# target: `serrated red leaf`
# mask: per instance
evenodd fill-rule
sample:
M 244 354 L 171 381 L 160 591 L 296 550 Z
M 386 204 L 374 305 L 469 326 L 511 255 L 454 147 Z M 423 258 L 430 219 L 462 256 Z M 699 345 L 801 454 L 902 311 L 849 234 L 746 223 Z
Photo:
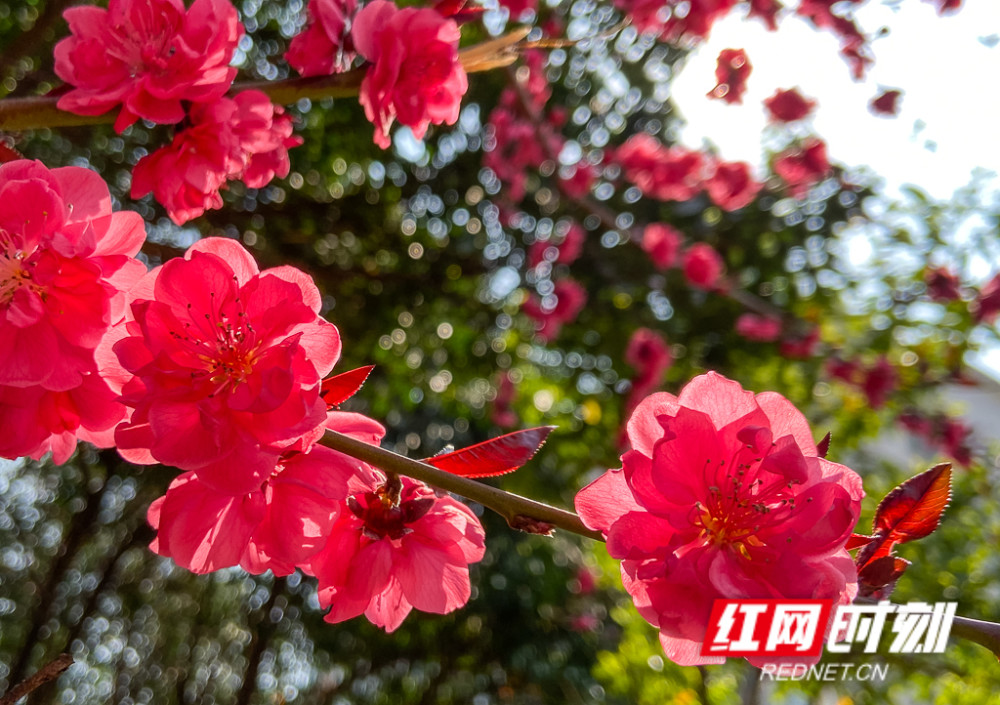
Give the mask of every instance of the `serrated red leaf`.
M 897 581 L 911 564 L 908 560 L 894 556 L 884 556 L 870 562 L 861 569 L 858 574 L 859 596 L 880 599 L 886 599 L 894 588 Z
M 864 546 L 874 541 L 877 537 L 875 536 L 868 536 L 860 534 L 852 534 L 846 544 L 845 548 L 850 551 Z
M 423 462 L 456 475 L 472 478 L 480 478 L 498 476 L 512 472 L 531 459 L 544 442 L 555 426 L 546 426 L 520 430 L 464 448 L 448 453 L 425 459 Z
M 873 525 L 873 532 L 882 537 L 888 546 L 899 543 L 904 543 L 925 537 L 937 529 L 944 511 L 951 499 L 951 464 L 942 463 L 905 481 L 885 496 L 877 508 Z
M 338 406 L 356 393 L 362 386 L 375 366 L 369 365 L 336 375 L 326 379 L 322 382 L 320 395 L 329 407 Z
M 0 139 L 0 163 L 5 163 L 18 160 L 25 158 L 15 149 Z
M 820 441 L 817 445 L 817 455 L 821 458 L 826 458 L 829 448 L 832 436 L 831 432 L 828 432 Z

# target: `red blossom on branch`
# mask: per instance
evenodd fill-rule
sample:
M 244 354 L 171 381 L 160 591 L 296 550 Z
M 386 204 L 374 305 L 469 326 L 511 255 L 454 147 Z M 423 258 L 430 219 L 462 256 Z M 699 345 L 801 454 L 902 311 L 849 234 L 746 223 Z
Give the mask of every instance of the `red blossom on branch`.
M 927 294 L 934 301 L 945 303 L 961 299 L 961 281 L 950 269 L 943 267 L 929 268 L 924 271 L 924 281 L 927 288 Z
M 714 600 L 767 596 L 791 599 L 831 599 L 840 604 L 850 603 L 857 591 L 855 566 L 844 547 L 858 518 L 863 494 L 860 477 L 849 468 L 819 458 L 807 421 L 786 399 L 775 393 L 753 394 L 721 376 L 711 372 L 689 382 L 678 397 L 663 392 L 644 399 L 628 421 L 628 437 L 633 449 L 622 456 L 622 468 L 610 470 L 578 493 L 575 506 L 587 525 L 605 533 L 609 555 L 620 560 L 622 580 L 641 615 L 659 629 L 661 643 L 668 658 L 684 666 L 722 661 L 699 654 Z
M 306 77 L 339 73 L 349 68 L 355 54 L 346 44 L 348 25 L 357 8 L 357 0 L 309 0 L 306 10 L 308 18 L 305 28 L 291 40 L 284 59 L 301 75 Z
M 713 247 L 705 243 L 695 243 L 689 247 L 682 256 L 682 267 L 685 277 L 690 285 L 696 288 L 708 290 L 714 288 L 722 275 L 724 268 L 724 263 L 721 257 Z
M 631 137 L 615 151 L 613 159 L 621 165 L 624 178 L 635 185 L 644 194 L 663 201 L 685 201 L 695 196 L 702 189 L 703 156 L 698 152 L 679 147 L 667 148 L 649 134 L 639 134 Z
M 119 133 L 140 118 L 163 124 L 180 123 L 185 117 L 184 101 L 210 102 L 223 97 L 238 71 L 229 65 L 243 31 L 236 10 L 228 0 L 196 0 L 187 10 L 181 0 L 111 0 L 107 10 L 90 6 L 69 8 L 64 14 L 72 34 L 55 47 L 55 72 L 74 88 L 59 99 L 58 108 L 83 115 L 100 115 L 121 104 L 115 128 Z
M 399 626 L 412 609 L 439 614 L 448 613 L 466 604 L 471 594 L 468 564 L 481 560 L 484 554 L 484 531 L 479 521 L 470 509 L 448 496 L 440 496 L 421 483 L 403 477 L 370 485 L 349 497 L 330 533 L 326 546 L 309 561 L 307 570 L 318 578 L 320 606 L 331 608 L 325 617 L 326 622 L 336 623 L 364 614 L 368 620 L 391 633 Z
M 659 270 L 666 270 L 676 265 L 679 252 L 683 242 L 683 235 L 675 228 L 669 224 L 653 223 L 645 227 L 640 245 L 648 255 L 650 259 Z
M 656 331 L 643 327 L 636 330 L 629 339 L 624 355 L 624 361 L 635 369 L 636 374 L 632 381 L 632 387 L 625 405 L 626 415 L 630 413 L 641 400 L 659 387 L 666 372 L 674 361 L 667 340 Z
M 361 86 L 360 101 L 367 117 L 375 126 L 374 142 L 385 150 L 392 143 L 387 132 L 394 121 L 410 127 L 418 140 L 423 138 L 430 124 L 454 124 L 458 119 L 461 99 L 468 88 L 467 76 L 458 58 L 460 32 L 456 23 L 431 9 L 399 8 L 387 0 L 374 0 L 360 11 L 352 24 L 351 36 L 358 53 L 371 62 Z
M 783 328 L 781 320 L 777 318 L 749 313 L 745 313 L 738 318 L 735 325 L 735 329 L 738 334 L 749 340 L 760 342 L 770 342 L 779 338 Z
M 870 110 L 875 114 L 885 116 L 895 116 L 899 110 L 899 102 L 903 93 L 899 90 L 884 90 L 869 103 Z
M 802 96 L 796 88 L 783 90 L 779 89 L 770 97 L 763 101 L 771 120 L 781 122 L 793 122 L 807 117 L 816 106 L 816 102 Z
M 257 489 L 287 449 L 305 450 L 322 435 L 327 408 L 320 394 L 320 380 L 329 373 L 341 353 L 338 329 L 318 316 L 321 296 L 310 278 L 292 267 L 280 267 L 260 272 L 249 253 L 235 241 L 210 237 L 193 245 L 183 257 L 173 259 L 151 272 L 131 293 L 131 317 L 125 324 L 122 339 L 113 346 L 123 368 L 133 376 L 122 387 L 123 400 L 132 409 L 130 419 L 116 430 L 117 448 L 126 459 L 139 463 L 159 462 L 195 472 L 201 482 L 221 492 L 237 494 Z
M 785 181 L 791 194 L 797 198 L 802 198 L 807 194 L 809 189 L 828 175 L 831 169 L 827 156 L 825 143 L 818 138 L 810 137 L 797 147 L 786 150 L 777 156 L 773 164 L 774 172 Z
M 38 161 L 18 160 L 0 165 L 0 428 L 0 457 L 39 457 L 51 450 L 57 463 L 66 462 L 80 437 L 102 447 L 113 445 L 113 427 L 123 418 L 125 410 L 99 373 L 96 352 L 114 323 L 124 316 L 125 292 L 145 273 L 145 266 L 134 258 L 146 236 L 140 216 L 126 212 L 112 213 L 108 187 L 96 173 L 76 166 L 49 170 Z
M 147 517 L 157 535 L 151 545 L 153 551 L 196 573 L 204 573 L 238 565 L 253 573 L 271 570 L 277 575 L 288 575 L 299 565 L 304 564 L 323 547 L 349 493 L 363 489 L 377 479 L 377 473 L 364 463 L 321 446 L 316 446 L 306 453 L 292 452 L 281 458 L 259 485 L 248 492 L 228 492 L 204 483 L 195 472 L 184 473 L 172 482 L 166 494 L 151 504 Z M 379 423 L 358 414 L 331 411 L 325 426 L 370 443 L 378 443 L 386 431 Z
M 175 223 L 182 224 L 210 210 L 221 208 L 223 203 L 220 191 L 231 180 L 243 180 L 248 187 L 259 188 L 270 182 L 274 176 L 285 177 L 291 169 L 287 150 L 302 143 L 302 139 L 292 135 L 292 121 L 282 107 L 274 105 L 264 93 L 254 90 L 239 92 L 233 99 L 223 98 L 211 103 L 192 105 L 189 127 L 178 132 L 169 146 L 161 148 L 139 160 L 133 172 L 131 193 L 135 199 L 152 192 Z
M 724 211 L 733 211 L 745 207 L 752 202 L 763 186 L 753 178 L 750 166 L 744 162 L 716 162 L 714 166 L 714 170 L 711 176 L 705 182 L 705 188 L 711 200 Z
M 723 49 L 718 56 L 715 73 L 717 85 L 707 94 L 709 98 L 720 99 L 730 104 L 737 104 L 742 103 L 742 96 L 746 89 L 746 82 L 752 70 L 752 66 L 744 49 Z

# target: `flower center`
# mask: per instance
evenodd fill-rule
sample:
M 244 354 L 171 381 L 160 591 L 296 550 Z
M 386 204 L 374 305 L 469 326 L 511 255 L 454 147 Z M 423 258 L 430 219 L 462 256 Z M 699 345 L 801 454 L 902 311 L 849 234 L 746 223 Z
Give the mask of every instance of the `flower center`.
M 405 492 L 406 496 L 400 497 L 400 488 L 398 477 L 388 481 L 374 491 L 348 498 L 348 505 L 352 512 L 364 522 L 362 533 L 371 540 L 390 539 L 398 539 L 412 531 L 408 526 L 422 517 L 430 510 L 434 503 L 434 497 L 420 496 L 414 493 L 411 487 Z
M 706 544 L 731 546 L 743 557 L 750 559 L 750 549 L 763 547 L 766 543 L 758 536 L 763 530 L 787 521 L 796 507 L 794 484 L 777 475 L 759 469 L 761 457 L 741 462 L 741 454 L 737 454 L 730 462 L 706 460 L 704 474 L 709 492 L 705 502 L 696 502 L 691 518 L 692 524 L 701 529 L 701 537 Z
M 32 253 L 26 253 L 14 245 L 13 239 L 6 231 L 0 230 L 0 304 L 7 304 L 22 286 L 33 286 L 41 294 L 41 288 L 33 284 L 30 270 L 34 266 L 33 262 L 27 261 Z
M 187 304 L 188 320 L 183 322 L 182 331 L 171 330 L 170 335 L 180 342 L 204 364 L 202 370 L 191 372 L 192 381 L 207 378 L 216 388 L 209 396 L 214 396 L 227 388 L 231 389 L 247 380 L 253 372 L 256 359 L 261 346 L 254 329 L 243 308 L 241 299 L 237 296 L 231 305 L 220 306 L 215 300 L 215 292 L 210 292 L 211 302 L 210 311 L 199 315 L 194 311 L 191 303 Z

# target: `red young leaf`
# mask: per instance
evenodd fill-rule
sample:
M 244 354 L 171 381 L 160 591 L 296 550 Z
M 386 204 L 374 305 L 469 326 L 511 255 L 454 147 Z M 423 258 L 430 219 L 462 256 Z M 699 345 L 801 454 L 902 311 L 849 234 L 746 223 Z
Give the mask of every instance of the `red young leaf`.
M 873 527 L 874 533 L 882 536 L 887 544 L 904 543 L 925 537 L 931 533 L 939 526 L 942 515 L 950 500 L 951 494 L 951 464 L 942 463 L 905 481 L 885 496 L 877 508 Z
M 516 470 L 529 460 L 542 445 L 554 426 L 544 426 L 517 431 L 452 452 L 428 458 L 423 461 L 437 468 L 463 477 L 478 478 L 502 475 Z
M 0 163 L 4 163 L 22 159 L 24 157 L 15 149 L 0 139 Z
M 845 547 L 848 551 L 867 545 L 876 539 L 876 536 L 868 536 L 860 534 L 852 534 L 848 540 Z
M 321 388 L 321 396 L 329 407 L 338 406 L 356 393 L 364 383 L 375 365 L 368 365 L 333 376 L 323 381 Z
M 828 453 L 832 435 L 829 431 L 821 440 L 817 445 L 817 453 L 818 457 L 822 458 L 826 458 Z
M 861 569 L 858 574 L 859 596 L 864 597 L 873 597 L 877 599 L 886 599 L 894 588 L 896 583 L 911 563 L 905 559 L 894 556 L 884 556 L 870 562 Z

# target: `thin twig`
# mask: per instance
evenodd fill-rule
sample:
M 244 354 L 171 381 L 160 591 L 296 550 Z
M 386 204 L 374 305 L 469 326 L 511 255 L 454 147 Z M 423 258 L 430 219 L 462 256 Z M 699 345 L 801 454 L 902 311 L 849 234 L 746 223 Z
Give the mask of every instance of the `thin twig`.
M 423 463 L 328 429 L 320 444 L 389 472 L 417 479 L 433 487 L 453 493 L 479 503 L 504 517 L 512 527 L 532 533 L 546 534 L 553 528 L 558 528 L 600 541 L 604 539 L 600 532 L 589 529 L 575 513 L 548 505 L 495 488 L 477 481 L 452 474 Z
M 7 693 L 0 698 L 0 705 L 13 705 L 22 698 L 31 693 L 45 683 L 55 679 L 75 662 L 73 658 L 69 653 L 63 653 L 51 662 L 41 667 L 38 671 L 15 686 Z
M 367 67 L 329 76 L 287 79 L 278 81 L 247 81 L 234 83 L 229 94 L 258 89 L 268 95 L 273 102 L 286 105 L 305 99 L 340 98 L 358 95 Z M 0 131 L 14 132 L 43 128 L 66 127 L 113 123 L 118 111 L 111 111 L 98 116 L 79 115 L 61 110 L 57 106 L 58 98 L 41 96 L 0 100 Z M 471 73 L 486 71 L 511 64 L 522 49 L 521 42 L 527 34 L 527 29 L 518 29 L 501 37 L 472 46 L 459 52 L 459 58 L 466 72 Z

